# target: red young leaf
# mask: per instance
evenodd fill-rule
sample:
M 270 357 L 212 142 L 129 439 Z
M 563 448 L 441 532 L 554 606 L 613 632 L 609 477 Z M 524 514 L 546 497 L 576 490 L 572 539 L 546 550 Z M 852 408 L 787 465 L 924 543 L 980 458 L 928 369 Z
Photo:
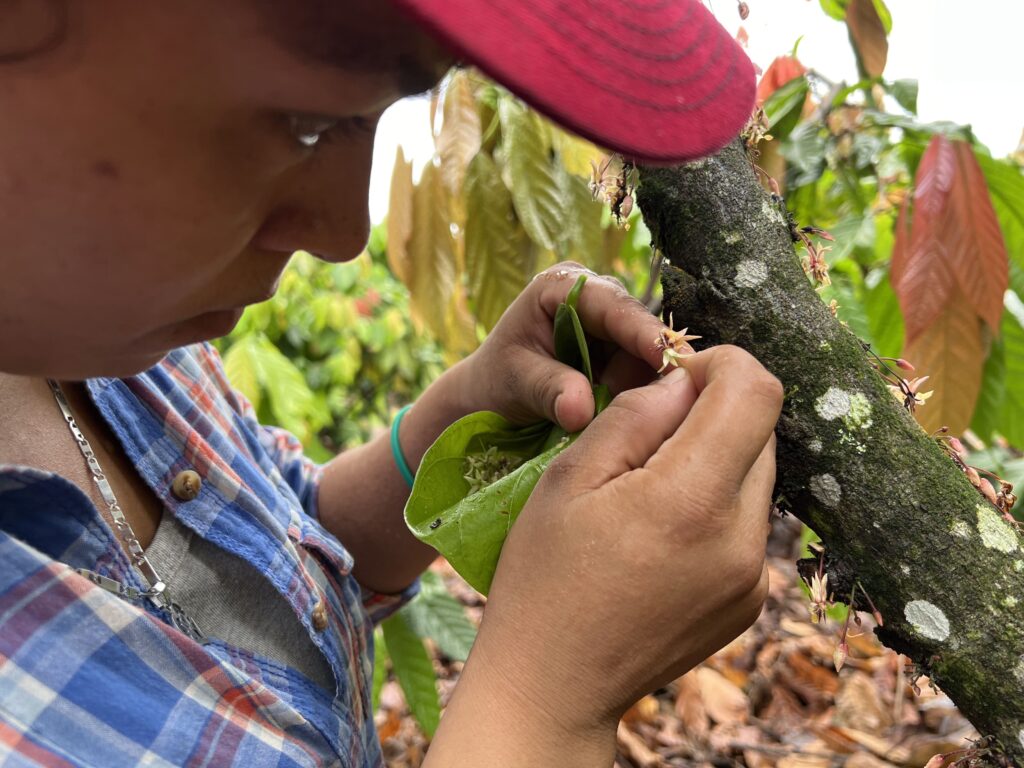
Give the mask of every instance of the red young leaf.
M 1004 296 L 1009 280 L 1008 252 L 991 200 L 986 181 L 971 147 L 966 142 L 956 141 L 953 145 L 957 163 L 956 180 L 950 192 L 950 208 L 956 214 L 947 221 L 946 231 L 950 252 L 956 255 L 952 262 L 952 268 L 964 293 L 974 310 L 988 325 L 994 333 L 998 333 L 1003 310 Z
M 955 284 L 973 310 L 997 333 L 1003 309 L 1003 297 L 1009 281 L 1007 251 L 982 172 L 969 144 L 937 135 L 932 139 L 919 165 L 913 199 L 913 221 L 908 223 L 909 211 L 906 200 L 898 217 L 891 269 L 892 283 L 899 299 L 906 323 L 907 344 L 911 343 L 935 322 L 945 307 Z
M 933 432 L 943 426 L 948 427 L 950 434 L 961 435 L 970 423 L 980 390 L 984 363 L 988 350 L 981 320 L 970 305 L 961 289 L 957 288 L 934 323 L 905 346 L 903 355 L 913 363 L 918 372 L 929 377 L 922 390 L 933 390 L 933 395 L 914 411 L 916 418 L 928 432 Z
M 907 205 L 905 201 L 898 223 L 891 268 L 891 281 L 900 303 L 906 326 L 906 339 L 908 344 L 933 323 L 942 311 L 951 293 L 954 283 L 954 276 L 942 231 L 947 214 L 948 200 L 956 165 L 952 147 L 945 137 L 936 134 L 919 163 L 913 200 L 913 218 L 908 234 L 906 221 Z
M 757 104 L 761 105 L 779 88 L 797 77 L 804 75 L 807 70 L 795 57 L 786 55 L 775 58 L 765 72 L 758 84 L 756 98 Z
M 873 0 L 850 0 L 846 13 L 846 21 L 856 54 L 866 77 L 880 77 L 887 62 L 888 42 L 885 27 L 876 10 Z

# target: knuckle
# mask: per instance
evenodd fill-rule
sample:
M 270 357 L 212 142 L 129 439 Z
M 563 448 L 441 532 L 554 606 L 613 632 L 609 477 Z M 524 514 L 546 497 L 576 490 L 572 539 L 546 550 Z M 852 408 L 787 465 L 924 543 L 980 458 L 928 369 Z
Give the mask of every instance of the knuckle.
M 737 562 L 734 577 L 734 582 L 737 593 L 744 600 L 757 605 L 758 611 L 767 596 L 768 582 L 767 571 L 764 565 L 763 555 L 759 557 L 749 557 L 743 558 Z
M 627 288 L 622 280 L 615 276 L 603 274 L 596 278 L 609 285 L 619 294 L 630 295 Z
M 570 260 L 566 260 L 558 263 L 544 270 L 541 274 L 547 276 L 552 276 L 561 279 L 575 278 L 581 272 L 590 272 L 590 270 L 582 264 L 578 262 Z
M 578 476 L 582 469 L 581 463 L 575 455 L 576 452 L 570 449 L 562 452 L 550 463 L 544 472 L 538 484 L 538 491 L 545 494 L 552 493 L 556 494 L 568 489 Z
M 650 423 L 659 418 L 659 399 L 650 387 L 639 387 L 622 392 L 612 400 L 607 409 L 618 417 L 624 417 L 632 422 Z
M 776 410 L 780 410 L 783 403 L 784 391 L 780 380 L 765 369 L 760 367 L 760 374 L 752 377 L 748 381 L 750 394 L 762 400 L 767 405 Z

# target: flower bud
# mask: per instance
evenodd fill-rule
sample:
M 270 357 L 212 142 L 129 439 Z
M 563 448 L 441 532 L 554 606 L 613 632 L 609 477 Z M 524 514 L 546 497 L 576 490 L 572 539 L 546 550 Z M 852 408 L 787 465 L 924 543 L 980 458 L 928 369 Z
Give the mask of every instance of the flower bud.
M 749 7 L 747 3 L 742 1 L 738 3 L 738 10 L 741 20 L 746 20 L 749 15 Z
M 910 372 L 914 372 L 916 369 L 910 362 L 902 358 L 896 359 L 896 365 L 901 369 Z
M 844 641 L 838 644 L 834 652 L 833 657 L 835 668 L 837 672 L 841 671 L 848 657 L 849 651 L 848 644 Z
M 964 455 L 966 451 L 961 441 L 957 437 L 951 437 L 949 442 L 950 447 L 958 454 Z
M 988 501 L 994 505 L 997 505 L 998 501 L 996 492 L 990 482 L 986 479 L 981 479 L 980 484 L 978 488 Z

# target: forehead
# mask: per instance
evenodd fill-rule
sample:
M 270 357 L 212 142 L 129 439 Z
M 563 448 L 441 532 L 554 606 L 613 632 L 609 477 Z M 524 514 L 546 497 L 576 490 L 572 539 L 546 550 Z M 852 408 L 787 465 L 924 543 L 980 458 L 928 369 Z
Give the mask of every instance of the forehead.
M 454 57 L 414 23 L 385 0 L 302 0 L 284 3 L 279 0 L 255 0 L 264 18 L 267 33 L 290 53 L 311 63 L 358 75 L 394 74 L 400 94 L 407 95 L 431 89 L 454 62 Z

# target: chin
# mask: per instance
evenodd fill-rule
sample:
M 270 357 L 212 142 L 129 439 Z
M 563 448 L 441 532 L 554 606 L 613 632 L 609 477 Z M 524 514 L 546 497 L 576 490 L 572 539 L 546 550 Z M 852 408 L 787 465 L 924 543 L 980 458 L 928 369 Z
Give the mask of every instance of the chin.
M 17 360 L 0 360 L 0 370 L 14 375 L 48 378 L 69 381 L 80 381 L 91 378 L 103 377 L 112 378 L 125 378 L 144 372 L 158 363 L 164 356 L 166 352 L 110 357 L 99 351 L 87 358 L 79 358 L 81 351 L 76 349 L 76 354 L 54 359 L 33 358 Z

